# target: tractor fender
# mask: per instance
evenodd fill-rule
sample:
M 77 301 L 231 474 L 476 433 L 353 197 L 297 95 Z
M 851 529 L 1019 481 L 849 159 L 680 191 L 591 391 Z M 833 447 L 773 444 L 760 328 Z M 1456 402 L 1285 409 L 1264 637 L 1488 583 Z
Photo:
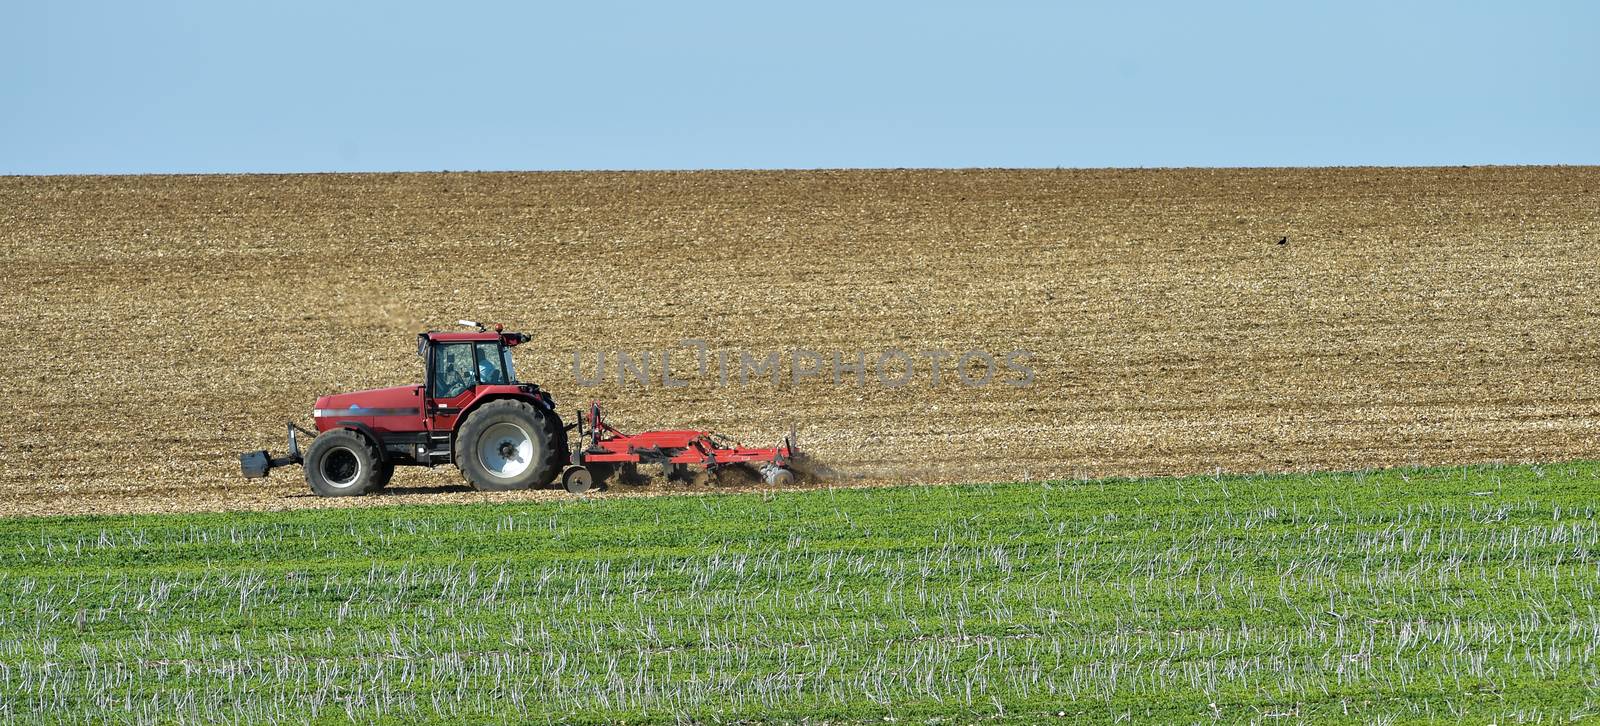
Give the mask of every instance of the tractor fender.
M 339 421 L 334 424 L 334 428 L 352 430 L 362 434 L 377 451 L 379 462 L 383 463 L 387 462 L 389 455 L 385 450 L 380 439 L 369 425 L 355 421 Z
M 492 401 L 512 399 L 524 401 L 547 413 L 555 414 L 555 408 L 547 402 L 545 395 L 537 394 L 497 393 L 480 397 L 474 400 L 460 412 L 455 421 L 453 430 L 457 432 L 470 415 L 483 405 Z

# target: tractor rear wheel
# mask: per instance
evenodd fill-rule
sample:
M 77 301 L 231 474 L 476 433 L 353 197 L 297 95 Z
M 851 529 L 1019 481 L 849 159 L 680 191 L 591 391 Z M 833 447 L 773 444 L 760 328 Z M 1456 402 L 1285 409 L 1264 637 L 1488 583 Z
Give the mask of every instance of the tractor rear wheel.
M 307 481 L 315 494 L 327 497 L 360 496 L 375 488 L 383 464 L 376 448 L 360 432 L 344 429 L 337 429 L 322 434 L 314 438 L 304 459 L 304 468 Z
M 544 412 L 546 428 L 552 443 L 548 453 L 551 470 L 558 475 L 565 467 L 571 463 L 571 451 L 566 429 L 560 417 L 554 410 Z
M 462 425 L 456 438 L 454 459 L 463 475 L 474 488 L 481 491 L 507 491 L 549 486 L 559 472 L 553 448 L 556 443 L 546 413 L 524 401 L 513 399 L 490 401 L 473 412 Z

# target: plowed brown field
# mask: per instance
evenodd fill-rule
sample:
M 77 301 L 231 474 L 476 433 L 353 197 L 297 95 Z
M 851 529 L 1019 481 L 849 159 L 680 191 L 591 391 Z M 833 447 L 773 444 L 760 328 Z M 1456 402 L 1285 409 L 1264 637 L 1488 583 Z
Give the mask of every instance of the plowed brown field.
M 1600 453 L 1600 168 L 1454 168 L 1433 169 L 727 172 L 0 178 L 0 247 L 6 263 L 1 291 L 0 508 L 11 514 L 291 507 L 334 503 L 309 497 L 296 469 L 261 483 L 239 479 L 237 452 L 282 445 L 282 422 L 306 419 L 316 394 L 420 380 L 413 333 L 470 316 L 536 334 L 519 356 L 521 378 L 545 383 L 565 409 L 597 397 L 621 428 L 696 426 L 767 444 L 796 422 L 805 446 L 849 477 L 869 481 L 949 481 L 1566 459 Z M 702 338 L 713 351 L 782 352 L 798 348 L 874 359 L 883 350 L 1030 351 L 1033 386 L 933 384 L 925 357 L 905 388 L 820 379 L 718 386 L 715 373 L 699 376 L 684 338 Z M 595 351 L 640 353 L 670 351 L 681 389 L 609 381 L 587 389 L 574 381 L 574 351 L 593 369 Z M 397 474 L 394 494 L 353 503 L 477 501 L 449 468 Z

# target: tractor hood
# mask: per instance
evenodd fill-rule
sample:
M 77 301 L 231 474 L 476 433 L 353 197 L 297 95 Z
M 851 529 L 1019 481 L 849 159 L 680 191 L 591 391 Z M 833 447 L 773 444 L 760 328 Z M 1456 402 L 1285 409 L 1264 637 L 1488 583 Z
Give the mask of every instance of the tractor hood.
M 318 419 L 328 419 L 400 416 L 420 416 L 422 404 L 422 388 L 419 384 L 366 390 L 320 397 L 315 402 L 313 416 Z

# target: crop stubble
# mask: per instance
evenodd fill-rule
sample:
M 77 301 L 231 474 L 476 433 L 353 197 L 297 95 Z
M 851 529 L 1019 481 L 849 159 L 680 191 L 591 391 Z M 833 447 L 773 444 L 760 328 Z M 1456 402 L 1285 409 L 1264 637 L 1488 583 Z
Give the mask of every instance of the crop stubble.
M 797 423 L 805 446 L 856 482 L 894 482 L 1360 468 L 1385 465 L 1550 460 L 1600 455 L 1598 303 L 1589 289 L 1600 263 L 1600 169 L 1499 167 L 1407 169 L 724 172 L 0 178 L 0 246 L 8 263 L 0 304 L 5 418 L 0 427 L 0 510 L 16 514 L 294 507 L 334 503 L 309 497 L 294 470 L 260 484 L 238 479 L 236 452 L 282 445 L 282 421 L 306 418 L 315 394 L 419 380 L 412 334 L 463 317 L 502 321 L 535 337 L 519 355 L 522 377 L 544 383 L 567 411 L 594 397 L 621 428 L 696 426 L 767 444 Z M 816 381 L 717 386 L 714 375 L 695 376 L 685 337 L 731 352 L 931 350 L 1031 351 L 1033 387 L 933 385 L 924 360 L 907 388 Z M 671 350 L 685 388 L 608 383 L 580 389 L 572 371 L 573 352 Z M 357 503 L 551 497 L 550 492 L 490 496 L 457 491 L 454 470 L 402 472 L 394 495 Z

